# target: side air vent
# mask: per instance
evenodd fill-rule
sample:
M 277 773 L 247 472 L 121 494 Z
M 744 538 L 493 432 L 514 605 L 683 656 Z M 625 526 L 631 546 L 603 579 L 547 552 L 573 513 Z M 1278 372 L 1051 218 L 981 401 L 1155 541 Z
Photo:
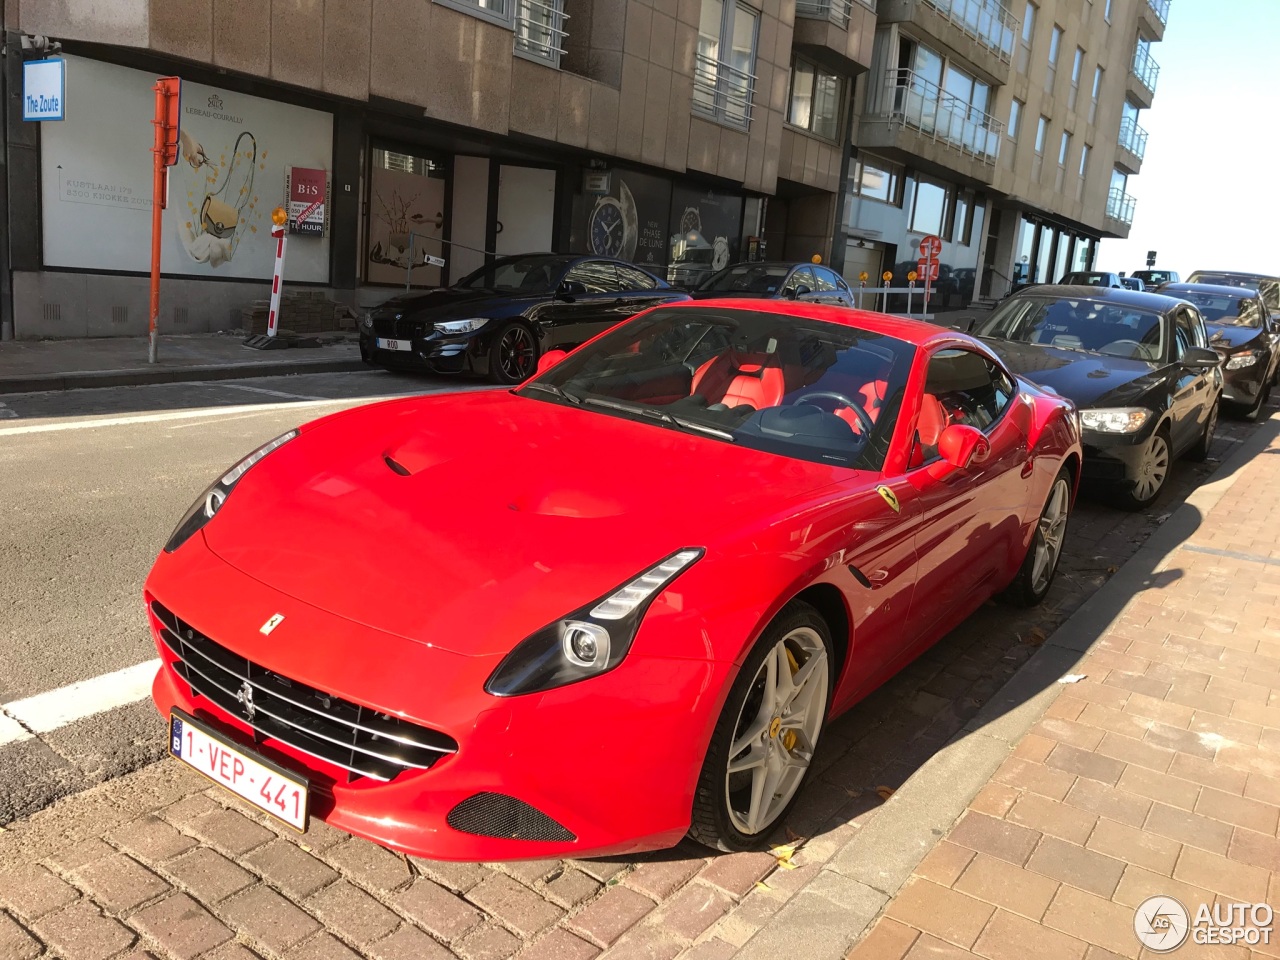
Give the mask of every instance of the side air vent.
M 479 793 L 461 802 L 450 811 L 446 818 L 448 825 L 461 832 L 482 836 L 522 840 L 571 842 L 577 839 L 575 835 L 553 819 L 525 802 L 513 797 L 496 793 Z

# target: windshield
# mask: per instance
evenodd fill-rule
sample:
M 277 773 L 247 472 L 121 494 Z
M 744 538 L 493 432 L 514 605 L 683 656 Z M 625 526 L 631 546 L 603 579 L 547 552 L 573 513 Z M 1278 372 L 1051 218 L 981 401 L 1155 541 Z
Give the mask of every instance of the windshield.
M 881 469 L 898 415 L 915 347 L 900 340 L 851 327 L 750 310 L 691 308 L 660 308 L 623 323 L 519 389 L 521 395 L 553 402 L 570 403 L 605 414 L 625 417 L 798 459 L 875 471 Z
M 1109 355 L 1158 362 L 1164 355 L 1163 326 L 1160 313 L 1136 307 L 1077 298 L 1057 298 L 1026 296 L 1006 301 L 973 331 L 980 336 L 1079 350 L 1092 351 Z
M 455 286 L 466 289 L 491 289 L 503 293 L 546 294 L 552 292 L 573 258 L 550 255 L 532 255 L 499 259 L 462 278 Z
M 748 263 L 731 266 L 710 277 L 697 288 L 701 291 L 736 292 L 748 292 L 767 296 L 776 294 L 785 281 L 790 271 L 789 266 L 776 264 Z
M 1069 273 L 1062 278 L 1061 284 L 1068 285 L 1079 285 L 1102 286 L 1108 285 L 1110 275 L 1105 273 Z
M 1141 279 L 1144 283 L 1150 286 L 1161 285 L 1172 280 L 1170 272 L 1164 271 L 1134 271 L 1131 276 Z
M 1188 291 L 1176 294 L 1180 298 L 1193 304 L 1198 308 L 1206 322 L 1255 328 L 1262 326 L 1262 319 L 1259 301 L 1254 298 L 1196 291 Z

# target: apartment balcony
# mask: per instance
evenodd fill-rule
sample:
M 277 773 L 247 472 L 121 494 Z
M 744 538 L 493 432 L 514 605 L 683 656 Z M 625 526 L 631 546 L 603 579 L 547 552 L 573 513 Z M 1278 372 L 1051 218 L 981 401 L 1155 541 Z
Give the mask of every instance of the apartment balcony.
M 1136 49 L 1128 77 L 1127 90 L 1130 99 L 1141 108 L 1150 108 L 1152 104 L 1160 69 L 1159 65 L 1144 46 L 1139 45 Z
M 1119 188 L 1114 188 L 1109 191 L 1105 211 L 1105 230 L 1123 238 L 1127 238 L 1134 216 L 1135 198 L 1129 195 Z
M 1121 123 L 1117 144 L 1116 165 L 1129 174 L 1138 174 L 1144 157 L 1148 137 L 1148 133 L 1130 117 L 1124 117 Z
M 892 159 L 944 176 L 963 178 L 975 183 L 990 184 L 993 180 L 1004 127 L 1002 122 L 944 91 L 911 70 L 894 69 L 887 72 L 881 80 L 869 90 L 868 103 L 859 128 L 857 144 Z
M 1138 0 L 1138 29 L 1141 36 L 1150 41 L 1154 42 L 1162 40 L 1167 22 L 1171 0 Z
M 696 57 L 693 87 L 693 110 L 697 113 L 720 122 L 748 128 L 752 118 L 754 96 L 757 77 L 734 65 L 697 53 Z
M 998 85 L 1008 82 L 1013 53 L 1021 22 L 998 0 L 879 0 L 878 21 L 882 23 L 909 23 L 946 50 L 972 67 L 988 82 Z
M 793 48 L 840 74 L 848 75 L 861 73 L 869 69 L 876 23 L 874 0 L 797 0 L 793 39 Z

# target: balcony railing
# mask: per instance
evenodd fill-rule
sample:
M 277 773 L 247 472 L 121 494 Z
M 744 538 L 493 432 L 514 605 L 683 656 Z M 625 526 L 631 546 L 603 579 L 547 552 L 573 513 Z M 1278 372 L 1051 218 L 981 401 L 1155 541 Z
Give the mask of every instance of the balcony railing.
M 1011 58 L 1020 23 L 998 0 L 924 0 L 940 14 L 965 33 L 992 51 L 1006 64 Z
M 1121 123 L 1118 141 L 1118 145 L 1135 155 L 1140 159 L 1143 159 L 1148 137 L 1148 133 L 1131 117 L 1124 117 Z
M 516 52 L 536 59 L 547 61 L 557 68 L 564 49 L 564 41 L 568 34 L 564 29 L 565 22 L 569 17 L 563 11 L 563 0 L 517 0 L 514 27 Z
M 853 4 L 852 0 L 797 0 L 796 7 L 796 15 L 802 18 L 828 20 L 843 29 L 848 29 Z
M 1151 56 L 1147 48 L 1140 46 L 1135 50 L 1132 72 L 1153 95 L 1156 88 L 1160 67 Z
M 1106 209 L 1106 217 L 1128 224 L 1132 224 L 1135 204 L 1135 198 L 1127 194 L 1121 188 L 1114 188 L 1109 191 Z
M 1161 24 L 1167 25 L 1168 16 L 1171 0 L 1146 0 L 1154 11 Z
M 893 69 L 888 71 L 869 112 L 875 118 L 904 124 L 937 141 L 941 141 L 986 163 L 994 163 L 997 158 L 1004 127 L 1003 123 L 963 100 L 950 94 L 911 70 Z
M 700 112 L 725 122 L 743 126 L 750 125 L 756 76 L 723 61 L 698 53 L 696 57 L 694 81 L 693 107 Z

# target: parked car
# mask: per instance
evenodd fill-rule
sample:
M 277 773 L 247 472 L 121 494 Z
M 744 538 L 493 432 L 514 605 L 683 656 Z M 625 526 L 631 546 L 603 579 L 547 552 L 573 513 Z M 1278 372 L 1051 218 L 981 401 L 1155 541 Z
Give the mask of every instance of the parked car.
M 1134 277 L 1127 277 L 1121 276 L 1119 279 L 1123 288 L 1139 292 L 1145 292 L 1146 286 L 1141 279 Z
M 731 265 L 707 278 L 690 293 L 694 299 L 733 298 L 785 299 L 852 307 L 855 298 L 847 283 L 839 274 L 827 267 L 808 263 L 768 262 L 744 262 Z
M 258 807 L 304 830 L 309 816 L 407 854 L 469 862 L 627 853 L 677 844 L 685 835 L 725 851 L 767 844 L 806 780 L 826 722 L 875 690 L 996 593 L 1032 605 L 1048 593 L 1060 555 L 1082 455 L 1073 406 L 1017 378 L 978 340 L 933 326 L 830 306 L 726 299 L 660 307 L 622 324 L 570 355 L 544 354 L 540 374 L 516 390 L 411 396 L 355 408 L 292 430 L 251 454 L 199 496 L 162 551 L 144 586 L 149 622 L 161 660 L 153 697 L 170 724 L 169 752 Z
M 1246 288 L 1258 292 L 1273 318 L 1280 318 L 1280 277 L 1258 274 L 1227 271 L 1195 271 L 1188 278 L 1187 283 L 1220 285 Z
M 1132 271 L 1128 276 L 1138 278 L 1150 289 L 1166 283 L 1180 283 L 1180 277 L 1177 271 L 1150 269 Z
M 1182 455 L 1201 461 L 1207 456 L 1217 422 L 1222 385 L 1220 358 L 1209 346 L 1204 321 L 1194 305 L 1173 297 L 1105 288 L 1084 292 L 1079 287 L 1041 286 L 1010 297 L 977 323 L 973 331 L 995 349 L 1013 370 L 1075 402 L 1081 411 L 1085 453 L 1083 478 L 1113 485 L 1118 505 L 1131 509 L 1146 507 L 1160 495 L 1174 460 Z
M 1059 285 L 1078 285 L 1122 289 L 1124 285 L 1118 274 L 1111 272 L 1100 272 L 1078 271 L 1065 274 L 1059 281 Z
M 443 373 L 479 372 L 498 384 L 520 383 L 534 372 L 539 355 L 549 349 L 574 347 L 622 320 L 659 303 L 689 299 L 661 279 L 632 264 L 607 258 L 551 254 L 533 254 L 496 259 L 448 288 L 397 296 L 365 314 L 359 325 L 360 354 L 366 362 L 389 369 Z
M 1224 399 L 1249 418 L 1256 418 L 1266 402 L 1280 372 L 1280 326 L 1272 318 L 1258 293 L 1245 287 L 1172 283 L 1162 287 L 1161 293 L 1188 301 L 1196 306 L 1204 319 L 1209 336 L 1208 344 L 1223 358 Z

